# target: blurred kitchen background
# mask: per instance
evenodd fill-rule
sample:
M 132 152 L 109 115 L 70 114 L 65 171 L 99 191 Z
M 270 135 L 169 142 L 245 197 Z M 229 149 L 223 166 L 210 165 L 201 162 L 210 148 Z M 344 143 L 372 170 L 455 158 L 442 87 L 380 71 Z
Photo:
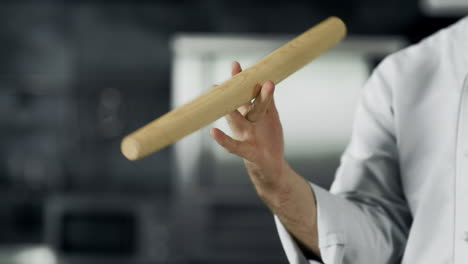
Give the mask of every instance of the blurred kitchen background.
M 385 1 L 363 0 L 267 0 L 251 1 L 191 0 L 115 1 L 107 0 L 44 1 L 2 0 L 0 7 L 0 264 L 119 263 L 287 263 L 271 215 L 256 196 L 239 159 L 225 153 L 213 143 L 206 128 L 169 147 L 138 162 L 129 162 L 120 153 L 119 146 L 122 136 L 228 78 L 232 60 L 238 60 L 246 67 L 296 35 L 330 15 L 340 16 L 347 24 L 350 36 L 335 49 L 279 85 L 276 97 L 285 132 L 286 158 L 304 177 L 328 188 L 350 134 L 353 112 L 363 84 L 373 69 L 386 55 L 413 43 L 456 21 L 468 12 L 468 3 L 463 0 L 401 0 Z M 226 124 L 220 119 L 213 126 L 225 128 Z

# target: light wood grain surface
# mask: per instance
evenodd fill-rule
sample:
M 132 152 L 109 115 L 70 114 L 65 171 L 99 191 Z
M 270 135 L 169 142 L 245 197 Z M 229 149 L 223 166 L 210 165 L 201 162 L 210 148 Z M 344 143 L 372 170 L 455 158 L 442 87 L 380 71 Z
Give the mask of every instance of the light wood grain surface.
M 121 144 L 121 150 L 125 157 L 131 160 L 137 160 L 163 148 L 175 142 L 185 136 L 209 124 L 255 98 L 261 86 L 265 81 L 270 80 L 276 84 L 301 68 L 334 46 L 346 36 L 346 27 L 340 19 L 335 17 L 331 17 L 318 24 L 271 53 L 247 69 L 188 103 L 167 113 L 137 130 L 124 138 Z

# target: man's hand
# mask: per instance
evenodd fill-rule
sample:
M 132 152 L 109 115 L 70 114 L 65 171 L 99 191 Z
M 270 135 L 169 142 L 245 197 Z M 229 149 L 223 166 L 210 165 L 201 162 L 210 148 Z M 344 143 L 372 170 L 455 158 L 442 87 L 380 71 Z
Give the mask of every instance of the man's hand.
M 284 170 L 287 165 L 283 158 L 284 150 L 282 127 L 280 121 L 273 97 L 275 86 L 273 82 L 267 81 L 263 85 L 255 100 L 230 113 L 226 117 L 227 121 L 233 133 L 233 139 L 217 128 L 213 128 L 210 132 L 214 139 L 229 152 L 239 156 L 243 158 L 249 175 L 260 196 L 270 193 L 282 192 L 286 184 L 282 178 Z M 231 72 L 233 76 L 241 71 L 241 65 L 237 62 L 233 62 Z
M 210 131 L 216 142 L 230 152 L 243 158 L 246 167 L 250 178 L 253 183 L 258 194 L 274 214 L 276 214 L 288 231 L 307 249 L 319 256 L 317 224 L 315 198 L 311 188 L 306 180 L 292 170 L 284 159 L 284 148 L 282 128 L 273 97 L 275 87 L 273 82 L 267 81 L 263 85 L 253 103 L 249 103 L 227 115 L 226 118 L 233 133 L 233 139 L 220 130 L 215 128 Z M 242 71 L 238 62 L 233 62 L 231 72 L 233 76 Z

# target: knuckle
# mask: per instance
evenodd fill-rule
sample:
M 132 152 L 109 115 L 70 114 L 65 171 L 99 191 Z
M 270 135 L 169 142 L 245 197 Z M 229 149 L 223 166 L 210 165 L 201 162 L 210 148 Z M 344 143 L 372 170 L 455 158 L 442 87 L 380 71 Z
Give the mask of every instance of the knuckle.
M 229 153 L 233 154 L 237 154 L 237 150 L 238 148 L 237 144 L 233 143 L 231 145 L 226 148 Z
M 231 154 L 237 154 L 237 153 L 234 148 L 227 148 L 227 152 Z

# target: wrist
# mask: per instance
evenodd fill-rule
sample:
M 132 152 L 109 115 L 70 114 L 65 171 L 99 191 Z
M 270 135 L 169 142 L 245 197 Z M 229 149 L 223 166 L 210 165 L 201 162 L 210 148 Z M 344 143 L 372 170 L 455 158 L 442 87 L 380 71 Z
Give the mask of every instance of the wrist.
M 255 184 L 256 189 L 258 194 L 263 201 L 274 211 L 278 209 L 287 205 L 291 197 L 295 184 L 297 180 L 296 178 L 298 175 L 292 170 L 287 162 L 283 161 L 281 164 L 280 169 L 278 173 L 275 177 L 274 181 L 267 184 Z

